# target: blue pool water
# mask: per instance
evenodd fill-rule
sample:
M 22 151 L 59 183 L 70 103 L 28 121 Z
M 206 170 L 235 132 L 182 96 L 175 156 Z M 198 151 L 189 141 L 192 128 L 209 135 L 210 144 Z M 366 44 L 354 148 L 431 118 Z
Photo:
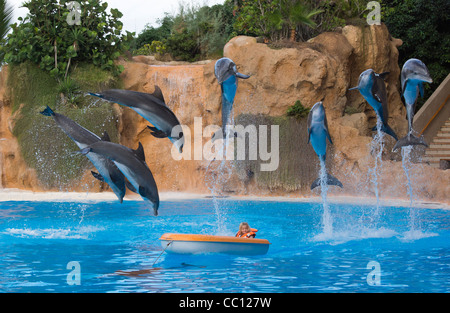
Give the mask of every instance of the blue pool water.
M 371 215 L 373 207 L 329 204 L 334 227 L 331 235 L 322 233 L 322 204 L 312 203 L 220 200 L 223 225 L 217 225 L 218 221 L 212 198 L 195 200 L 164 201 L 160 208 L 160 215 L 155 218 L 142 201 L 73 203 L 69 202 L 0 202 L 0 292 L 289 292 L 450 292 L 450 211 L 435 209 L 416 209 L 418 229 L 410 231 L 410 209 L 400 207 L 384 207 L 376 222 Z M 176 255 L 163 253 L 158 238 L 165 232 L 216 234 L 219 228 L 228 235 L 234 235 L 241 221 L 247 221 L 251 227 L 259 229 L 258 238 L 267 238 L 272 244 L 267 255 L 252 257 L 220 255 Z

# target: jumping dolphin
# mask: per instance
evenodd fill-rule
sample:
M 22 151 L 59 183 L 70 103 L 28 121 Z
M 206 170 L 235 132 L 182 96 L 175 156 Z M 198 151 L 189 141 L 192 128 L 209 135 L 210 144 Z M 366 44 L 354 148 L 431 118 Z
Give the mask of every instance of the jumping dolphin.
M 126 184 L 124 176 L 114 164 L 113 162 L 100 155 L 94 153 L 87 156 L 99 173 L 92 172 L 92 175 L 96 178 L 107 183 L 119 199 L 122 204 L 123 198 L 126 192 Z M 56 123 L 77 145 L 81 150 L 89 145 L 102 140 L 109 140 L 109 137 L 105 131 L 102 139 L 95 134 L 86 129 L 67 117 L 55 112 L 48 106 L 45 110 L 39 113 L 44 115 L 53 117 Z
M 312 108 L 309 113 L 308 118 L 307 126 L 308 134 L 308 143 L 312 142 L 311 143 L 323 166 L 325 166 L 326 152 L 326 148 L 327 146 L 326 141 L 327 137 L 329 141 L 332 145 L 332 141 L 329 133 L 328 128 L 327 120 L 324 107 L 322 102 L 317 102 Z M 339 180 L 328 173 L 326 173 L 326 179 L 327 185 L 334 185 L 338 186 L 342 188 L 343 186 Z M 311 186 L 311 190 L 320 185 L 320 177 L 313 182 Z
M 381 130 L 391 136 L 396 140 L 398 140 L 397 136 L 387 123 L 388 119 L 388 109 L 387 94 L 384 79 L 390 72 L 386 72 L 379 74 L 375 73 L 372 69 L 368 69 L 360 74 L 358 85 L 357 87 L 351 88 L 348 90 L 358 90 L 365 99 L 371 106 L 375 110 L 377 117 L 381 122 Z M 376 130 L 376 125 L 375 127 L 371 130 Z
M 155 90 L 153 94 L 138 92 L 129 90 L 113 89 L 104 91 L 100 93 L 88 93 L 93 96 L 94 96 L 129 107 L 135 111 L 153 125 L 147 127 L 152 131 L 151 134 L 157 138 L 169 138 L 172 143 L 173 143 L 180 153 L 182 153 L 184 142 L 183 132 L 179 121 L 170 108 L 166 104 L 161 89 L 157 86 L 155 86 Z M 172 137 L 172 131 L 176 126 L 179 131 L 178 131 L 176 136 Z
M 399 147 L 413 145 L 422 145 L 429 147 L 422 138 L 414 136 L 412 132 L 415 132 L 412 127 L 416 103 L 419 94 L 419 92 L 422 98 L 424 93 L 423 82 L 432 83 L 432 79 L 426 66 L 422 61 L 413 58 L 406 61 L 402 69 L 401 76 L 402 94 L 405 100 L 405 105 L 407 110 L 408 126 L 408 134 L 397 142 L 392 151 L 396 151 Z
M 237 78 L 247 79 L 251 76 L 242 74 L 237 71 L 236 65 L 231 59 L 227 58 L 220 58 L 215 64 L 215 75 L 221 87 L 222 97 L 222 138 L 226 138 L 226 126 L 229 122 L 229 120 L 233 105 L 238 83 Z M 211 138 L 221 138 L 217 132 Z
M 153 208 L 154 216 L 158 215 L 159 199 L 157 186 L 152 174 L 145 161 L 145 156 L 143 147 L 140 142 L 136 151 L 122 145 L 105 141 L 98 141 L 80 150 L 79 153 L 86 155 L 93 153 L 101 155 L 113 161 L 145 201 L 149 201 Z

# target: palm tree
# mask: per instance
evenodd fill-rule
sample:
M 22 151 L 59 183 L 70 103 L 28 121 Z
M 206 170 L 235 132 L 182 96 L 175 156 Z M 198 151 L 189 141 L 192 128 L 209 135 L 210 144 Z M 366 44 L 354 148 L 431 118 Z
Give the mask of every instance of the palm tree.
M 6 0 L 0 0 L 0 45 L 4 45 L 4 40 L 6 36 L 10 29 L 11 20 L 12 20 L 13 7 L 8 5 Z M 0 65 L 3 61 L 4 57 L 4 53 L 3 49 L 0 49 Z
M 8 5 L 6 0 L 0 0 L 0 40 L 4 39 L 9 31 L 10 29 L 10 24 L 12 19 L 13 7 Z
M 312 27 L 317 26 L 312 17 L 323 12 L 323 10 L 317 9 L 310 9 L 303 5 L 302 1 L 296 0 L 283 0 L 282 2 L 283 16 L 285 17 L 285 21 L 289 28 L 289 37 L 291 41 L 295 41 L 296 32 L 296 28 L 299 24 L 303 24 Z

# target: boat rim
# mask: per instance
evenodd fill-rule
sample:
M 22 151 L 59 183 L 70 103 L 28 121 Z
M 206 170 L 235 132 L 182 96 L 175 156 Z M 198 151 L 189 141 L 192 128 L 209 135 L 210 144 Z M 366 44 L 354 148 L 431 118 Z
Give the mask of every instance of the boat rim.
M 251 244 L 271 244 L 267 239 L 245 238 L 229 236 L 201 235 L 203 234 L 184 234 L 168 233 L 164 233 L 159 239 L 164 241 L 191 242 L 195 241 L 198 242 L 234 243 Z

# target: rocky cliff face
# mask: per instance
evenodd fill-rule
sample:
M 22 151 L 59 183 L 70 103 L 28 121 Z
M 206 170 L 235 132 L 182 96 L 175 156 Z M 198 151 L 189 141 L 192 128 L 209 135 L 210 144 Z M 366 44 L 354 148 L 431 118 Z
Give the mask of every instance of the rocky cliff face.
M 298 100 L 306 107 L 311 107 L 318 101 L 323 101 L 327 114 L 331 135 L 334 142 L 334 153 L 328 157 L 334 165 L 333 172 L 344 184 L 345 189 L 330 191 L 336 194 L 372 194 L 369 170 L 373 165 L 374 157 L 369 153 L 373 135 L 370 130 L 376 123 L 375 113 L 357 91 L 347 91 L 351 87 L 356 86 L 360 72 L 372 67 L 377 73 L 390 72 L 386 82 L 389 101 L 389 123 L 399 136 L 406 134 L 405 110 L 399 94 L 399 77 L 398 50 L 401 40 L 392 38 L 385 25 L 361 28 L 353 26 L 345 26 L 341 32 L 324 33 L 306 43 L 302 43 L 293 48 L 273 49 L 251 37 L 235 37 L 224 47 L 224 55 L 234 60 L 240 72 L 251 75 L 248 80 L 240 80 L 234 106 L 234 113 L 236 117 L 242 114 L 281 116 Z M 161 88 L 167 105 L 174 111 L 181 123 L 189 128 L 192 145 L 196 134 L 203 130 L 203 137 L 197 137 L 197 141 L 202 140 L 202 147 L 210 138 L 211 133 L 206 133 L 205 126 L 214 124 L 221 126 L 221 103 L 220 88 L 214 75 L 214 61 L 197 64 L 161 64 L 148 57 L 139 56 L 128 62 L 122 62 L 125 68 L 122 77 L 125 89 L 152 93 L 156 84 Z M 155 177 L 160 191 L 208 192 L 210 160 L 198 160 L 198 151 L 185 147 L 184 160 L 174 160 L 169 139 L 157 139 L 151 136 L 147 128 L 148 123 L 131 109 L 120 107 L 120 143 L 135 149 L 140 141 L 144 145 L 146 160 Z M 33 180 L 32 170 L 27 169 L 14 146 L 14 139 L 8 131 L 8 122 L 11 118 L 5 90 L 1 90 L 1 129 L 3 153 L 2 187 L 32 188 L 37 185 Z M 411 170 L 419 183 L 414 191 L 417 196 L 429 199 L 446 200 L 450 171 L 442 171 L 423 165 L 418 165 Z M 405 179 L 398 155 L 390 153 L 394 140 L 386 136 L 386 143 L 382 175 L 382 195 L 392 197 L 406 197 Z M 249 178 L 244 179 L 232 174 L 223 190 L 240 194 L 247 192 L 258 194 L 285 194 L 283 189 L 271 190 L 257 185 Z M 303 190 L 301 194 L 308 195 L 309 191 Z M 2 71 L 2 83 L 5 75 Z

